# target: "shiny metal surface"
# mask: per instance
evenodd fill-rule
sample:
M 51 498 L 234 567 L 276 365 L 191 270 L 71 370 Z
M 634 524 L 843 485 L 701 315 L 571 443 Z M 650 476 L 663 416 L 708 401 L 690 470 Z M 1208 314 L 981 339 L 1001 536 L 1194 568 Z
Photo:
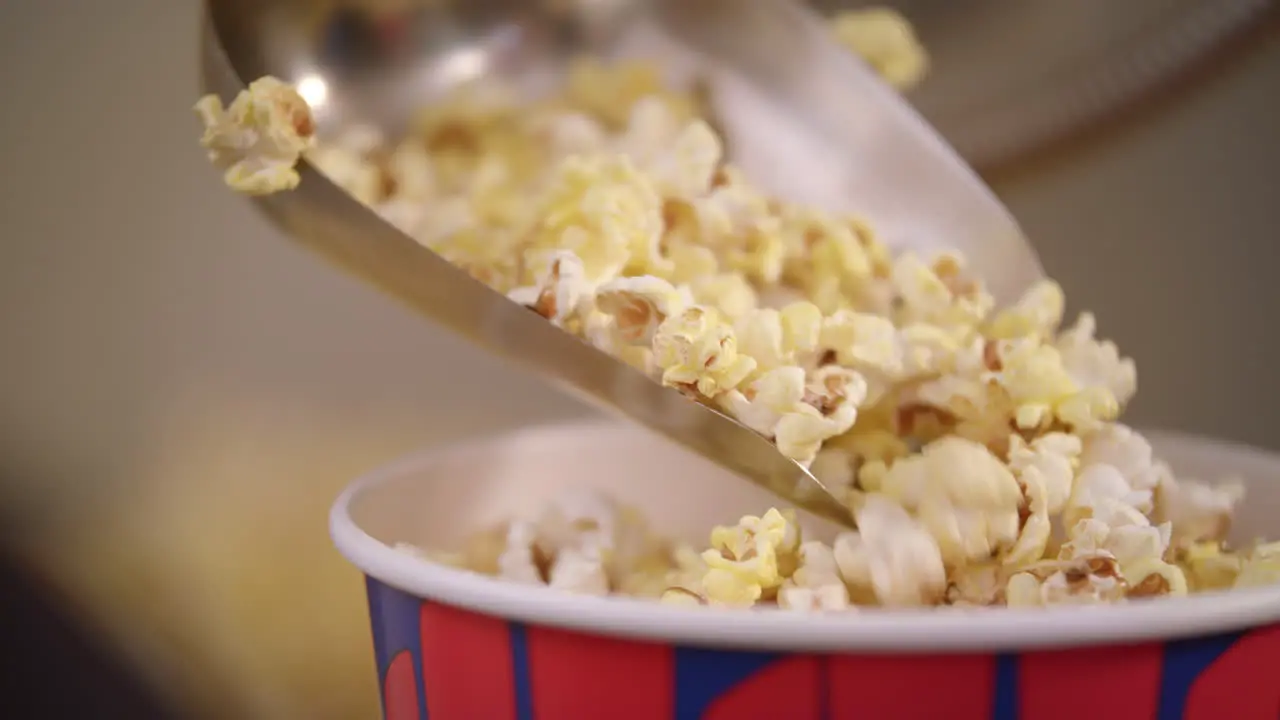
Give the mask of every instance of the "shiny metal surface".
M 630 27 L 648 22 L 675 47 L 707 59 L 716 103 L 716 76 L 767 100 L 800 132 L 825 142 L 823 162 L 836 157 L 835 193 L 868 216 L 888 244 L 925 249 L 961 248 L 998 297 L 1009 300 L 1041 274 L 1035 255 L 1007 211 L 943 140 L 898 96 L 831 39 L 824 25 L 801 4 L 768 0 L 661 0 L 643 5 L 621 0 L 585 0 L 581 3 L 486 0 L 479 2 L 337 2 L 214 0 L 208 1 L 201 44 L 205 87 L 229 100 L 248 80 L 267 73 L 294 82 L 315 107 L 321 137 L 353 122 L 373 123 L 393 132 L 414 110 L 457 83 L 494 73 L 532 92 L 553 82 L 572 54 L 613 52 Z M 779 454 L 773 444 L 724 415 L 687 399 L 564 333 L 461 272 L 386 223 L 308 166 L 299 190 L 259 199 L 259 206 L 292 237 L 408 303 L 412 308 L 494 353 L 536 371 L 601 406 L 623 414 L 816 513 L 847 522 L 847 512 L 807 471 Z M 748 114 L 720 113 L 732 148 Z
M 205 3 L 206 37 L 219 47 L 231 71 L 242 80 L 270 74 L 298 83 L 315 111 L 321 137 L 340 127 L 367 121 L 393 132 L 420 107 L 456 85 L 489 73 L 532 82 L 555 77 L 566 59 L 582 48 L 609 45 L 639 7 L 633 0 L 464 0 L 214 0 Z M 213 85 L 214 91 L 230 91 L 230 86 Z

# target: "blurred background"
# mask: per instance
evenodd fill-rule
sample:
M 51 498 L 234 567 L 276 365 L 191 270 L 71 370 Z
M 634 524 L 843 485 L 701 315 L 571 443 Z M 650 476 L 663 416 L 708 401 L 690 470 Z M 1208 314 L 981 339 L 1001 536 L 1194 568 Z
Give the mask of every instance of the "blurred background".
M 8 180 L 0 202 L 0 499 L 5 578 L 0 578 L 1 683 L 52 673 L 84 679 L 84 694 L 29 698 L 32 687 L 3 688 L 0 703 L 45 703 L 34 717 L 54 717 L 88 697 L 96 717 L 360 718 L 378 713 L 361 580 L 328 545 L 325 511 L 349 478 L 418 446 L 587 412 L 434 328 L 286 242 L 245 203 L 225 191 L 197 146 L 196 0 L 7 0 L 0 9 L 0 146 Z M 1136 424 L 1189 430 L 1280 449 L 1280 340 L 1272 329 L 1279 302 L 1276 181 L 1280 175 L 1280 33 L 1271 11 L 1207 40 L 1194 33 L 1210 16 L 1179 24 L 1188 5 L 1203 9 L 1213 2 L 1078 0 L 1074 2 L 899 2 L 935 53 L 936 71 L 920 90 L 918 103 L 975 158 L 1024 226 L 1076 308 L 1096 311 L 1103 332 L 1139 361 L 1142 392 L 1130 415 Z M 1042 137 L 1046 121 L 1092 102 L 1107 111 Z M 1096 100 L 1118 77 L 1126 99 L 1118 109 Z M 100 692 L 126 693 L 134 684 L 137 678 L 138 704 L 114 706 Z M 1192 40 L 1205 44 L 1205 53 L 1172 52 Z M 1149 16 L 1120 19 L 1129 5 Z

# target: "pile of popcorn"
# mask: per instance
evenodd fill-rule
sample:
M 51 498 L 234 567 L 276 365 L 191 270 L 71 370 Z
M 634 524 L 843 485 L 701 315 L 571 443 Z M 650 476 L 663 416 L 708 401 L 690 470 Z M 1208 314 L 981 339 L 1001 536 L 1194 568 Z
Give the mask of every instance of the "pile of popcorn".
M 430 553 L 434 559 L 519 582 L 599 595 L 622 594 L 679 603 L 830 611 L 861 606 L 1027 606 L 1104 602 L 1280 582 L 1280 542 L 1230 549 L 1224 540 L 1242 489 L 1175 478 L 1140 435 L 1116 420 L 1136 390 L 1136 366 L 1111 342 L 1097 338 L 1095 319 L 1086 313 L 1065 329 L 1063 290 L 1047 279 L 1001 309 L 956 253 L 928 257 L 891 251 L 862 220 L 765 196 L 725 160 L 723 145 L 692 95 L 665 86 L 655 68 L 635 63 L 608 65 L 585 60 L 575 65 L 561 93 L 531 103 L 493 85 L 469 87 L 422 112 L 408 136 L 393 142 L 363 127 L 318 143 L 307 104 L 293 88 L 275 78 L 258 79 L 227 108 L 211 96 L 196 105 L 207 129 L 202 142 L 233 188 L 253 195 L 292 189 L 300 181 L 294 168 L 301 155 L 379 215 L 500 293 L 696 402 L 716 407 L 767 438 L 842 497 L 857 528 L 828 543 L 804 539 L 793 512 L 774 509 L 713 530 L 704 552 L 660 538 L 635 511 L 588 493 L 559 498 L 534 518 L 516 519 L 480 534 L 459 553 Z M 926 62 L 908 28 L 895 14 L 871 11 L 838 21 L 840 35 L 899 87 L 918 81 Z

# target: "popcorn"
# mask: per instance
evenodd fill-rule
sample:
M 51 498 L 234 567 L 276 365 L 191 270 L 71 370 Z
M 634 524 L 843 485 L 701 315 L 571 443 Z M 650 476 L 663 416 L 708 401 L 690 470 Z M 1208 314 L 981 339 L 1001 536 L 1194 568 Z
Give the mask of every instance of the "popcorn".
M 462 561 L 462 566 L 475 572 L 493 575 L 500 575 L 500 560 L 506 550 L 509 524 L 504 523 L 473 534 L 466 540 L 461 551 L 457 553 Z M 405 543 L 403 549 L 411 552 L 415 549 Z
M 699 306 L 694 306 L 668 318 L 659 325 L 653 339 L 655 360 L 663 372 L 662 381 L 665 385 L 694 390 L 703 397 L 713 398 L 740 385 L 756 368 L 756 360 L 738 352 L 736 339 L 732 327 L 719 320 L 715 311 Z
M 609 582 L 602 550 L 598 545 L 585 545 L 587 546 L 565 548 L 557 555 L 550 569 L 547 583 L 549 587 L 576 593 L 603 596 L 610 592 Z
M 809 467 L 810 472 L 836 497 L 841 497 L 854 487 L 857 478 L 852 454 L 844 449 L 833 447 L 825 447 L 818 452 Z
M 799 565 L 792 577 L 784 582 L 778 593 L 777 602 L 781 608 L 799 611 L 829 611 L 844 610 L 850 607 L 850 596 L 838 569 L 833 550 L 826 544 L 819 542 L 804 542 L 799 549 Z
M 854 371 L 833 366 L 826 366 L 811 372 L 802 402 L 794 406 L 779 419 L 774 429 L 774 437 L 780 452 L 806 466 L 812 462 L 824 442 L 848 431 L 856 421 L 858 405 L 867 397 L 867 385 L 864 379 Z
M 872 490 L 861 477 L 871 465 L 878 465 L 881 471 L 887 471 L 888 465 L 894 461 L 910 454 L 912 449 L 908 442 L 888 428 L 876 425 L 875 414 L 880 408 L 872 407 L 863 410 L 853 428 L 847 433 L 832 440 L 829 445 L 851 455 L 856 464 L 861 463 L 858 468 L 859 483 L 863 489 Z
M 526 584 L 544 584 L 543 572 L 539 562 L 535 545 L 536 537 L 536 528 L 532 523 L 521 521 L 511 522 L 507 531 L 505 547 L 497 559 L 498 568 L 497 573 L 502 578 Z
M 914 514 L 935 539 L 942 555 L 950 568 L 991 558 L 996 552 L 1013 545 L 1019 534 L 1019 509 L 1024 499 L 1022 490 L 1011 471 L 984 446 L 958 437 L 947 437 L 927 445 L 921 454 L 901 459 L 893 464 L 880 482 L 880 492 Z
M 617 278 L 604 284 L 598 290 L 595 298 L 597 309 L 614 318 L 614 325 L 620 338 L 626 343 L 632 345 L 651 346 L 658 327 L 668 318 L 683 311 L 686 301 L 677 290 L 664 280 L 651 276 L 637 276 L 635 277 Z
M 607 129 L 597 120 L 589 114 L 573 112 L 546 116 L 541 116 L 536 119 L 535 130 L 547 142 L 555 159 L 562 159 L 569 156 L 587 154 L 601 151 L 608 147 L 609 138 Z
M 721 165 L 712 179 L 710 191 L 686 199 L 701 240 L 725 255 L 731 269 L 742 273 L 754 282 L 769 285 L 776 283 L 782 273 L 786 250 L 781 230 L 781 220 L 773 210 L 771 200 L 756 189 L 731 165 Z
M 870 401 L 875 402 L 894 389 L 922 379 L 933 378 L 913 388 L 919 397 L 942 409 L 950 408 L 954 399 L 963 396 L 978 402 L 985 390 L 983 383 L 973 384 L 960 373 L 937 377 L 948 370 L 960 370 L 957 363 L 963 348 L 946 328 L 921 324 L 898 327 L 887 317 L 844 310 L 840 310 L 824 318 L 819 337 L 819 346 L 833 353 L 837 363 L 858 370 L 868 380 Z
M 800 543 L 799 550 L 799 565 L 791 579 L 796 585 L 804 587 L 814 587 L 834 583 L 839 583 L 843 582 L 839 573 L 838 565 L 832 548 L 824 543 L 815 541 Z
M 408 139 L 400 143 L 391 153 L 386 164 L 384 182 L 389 183 L 394 190 L 394 195 L 401 200 L 422 203 L 428 202 L 437 195 L 439 182 L 429 154 L 422 144 Z
M 1170 474 L 1165 474 L 1158 485 L 1159 505 L 1156 509 L 1156 515 L 1173 524 L 1175 540 L 1180 544 L 1223 540 L 1230 527 L 1230 519 L 1235 507 L 1243 498 L 1243 489 L 1238 483 L 1225 483 L 1214 486 L 1190 479 L 1176 479 Z
M 1100 556 L 1110 557 L 1120 566 L 1121 572 L 1127 575 L 1130 568 L 1163 558 L 1169 546 L 1170 530 L 1168 525 L 1152 526 L 1144 515 L 1127 506 L 1118 504 L 1112 508 L 1123 511 L 1115 515 L 1081 520 L 1069 530 L 1070 539 L 1061 548 L 1060 557 L 1065 560 L 1077 560 Z
M 691 279 L 686 286 L 696 303 L 717 308 L 729 321 L 737 320 L 754 310 L 758 304 L 756 291 L 744 277 L 738 274 L 709 274 Z
M 994 305 L 994 299 L 977 283 L 964 277 L 963 259 L 956 255 L 942 255 L 927 266 L 915 253 L 907 252 L 897 257 L 893 264 L 891 279 L 900 301 L 899 315 L 902 323 L 921 322 L 948 328 L 967 329 L 983 321 Z
M 1025 516 L 1016 541 L 1002 559 L 1003 565 L 1015 567 L 1024 566 L 1039 560 L 1043 557 L 1052 532 L 1047 485 L 1043 474 L 1033 466 L 1028 466 L 1023 470 L 1018 479 L 1023 488 L 1024 494 Z
M 986 335 L 994 339 L 1013 339 L 1021 337 L 1050 338 L 1057 330 L 1062 320 L 1065 307 L 1065 296 L 1060 286 L 1054 281 L 1046 279 L 1035 284 L 1012 306 L 998 312 L 988 325 Z
M 1064 367 L 1078 387 L 1104 390 L 1112 400 L 1122 406 L 1130 400 L 1136 391 L 1136 368 L 1133 360 L 1121 357 L 1115 344 L 1109 341 L 1095 341 L 1096 321 L 1090 313 L 1084 313 L 1078 319 L 1076 325 L 1059 336 L 1056 345 Z
M 722 250 L 723 262 L 727 269 L 740 273 L 746 278 L 766 288 L 781 279 L 786 264 L 786 248 L 783 238 L 779 236 L 777 217 L 758 217 L 745 223 L 740 235 L 737 244 L 726 247 Z M 704 220 L 709 211 L 700 205 L 697 210 L 703 214 Z M 719 199 L 714 193 L 706 202 L 706 205 Z M 709 234 L 715 231 L 703 230 Z M 722 230 L 727 233 L 733 230 Z
M 660 597 L 660 601 L 664 604 L 675 606 L 695 607 L 708 604 L 700 594 L 679 586 L 666 589 Z
M 535 286 L 517 288 L 508 293 L 509 299 L 528 307 L 558 326 L 564 327 L 570 320 L 579 319 L 589 312 L 594 296 L 592 284 L 586 278 L 585 266 L 577 256 L 567 251 L 554 251 L 547 256 L 546 268 Z
M 970 607 L 979 607 L 1000 604 L 1004 599 L 1006 592 L 1006 585 L 1010 578 L 1007 569 L 994 562 L 988 562 L 969 565 L 952 572 L 949 577 L 949 584 L 945 596 L 947 604 L 955 606 Z
M 701 589 L 703 585 L 703 579 L 708 570 L 708 566 L 700 552 L 686 544 L 681 544 L 675 548 L 671 556 L 671 565 L 668 575 L 668 586 L 701 597 Z
M 1183 570 L 1190 590 L 1195 592 L 1228 589 L 1235 585 L 1242 570 L 1245 559 L 1238 555 L 1226 552 L 1220 542 L 1200 542 L 1176 549 L 1175 556 L 1176 562 Z
M 1111 423 L 1086 436 L 1080 452 L 1080 464 L 1085 467 L 1097 464 L 1108 465 L 1120 472 L 1134 492 L 1144 493 L 1153 492 L 1170 474 L 1168 468 L 1154 459 L 1151 446 L 1143 437 L 1127 426 L 1117 423 Z
M 799 611 L 836 611 L 849 609 L 850 602 L 847 588 L 840 581 L 814 587 L 793 586 L 784 586 L 779 593 L 777 602 L 779 606 L 785 609 Z
M 859 222 L 825 213 L 812 208 L 783 204 L 777 219 L 776 242 L 780 242 L 785 255 L 784 278 L 808 292 L 811 301 L 827 313 L 843 308 L 869 285 L 873 278 L 872 248 L 874 241 L 861 235 L 866 230 Z
M 1234 583 L 1234 588 L 1243 588 L 1258 587 L 1280 583 L 1280 541 L 1257 546 L 1243 561 L 1240 571 Z
M 560 250 L 571 251 L 582 261 L 587 281 L 597 284 L 617 278 L 626 268 L 640 275 L 661 269 L 666 260 L 657 253 L 662 229 L 661 200 L 652 181 L 640 173 L 625 156 L 586 156 L 569 158 L 560 166 L 543 202 L 525 252 L 530 261 L 539 254 Z
M 653 531 L 644 515 L 633 507 L 615 506 L 615 517 L 612 544 L 607 546 L 606 563 L 610 586 L 624 593 L 648 597 L 658 597 L 665 590 L 672 559 L 673 546 L 670 542 Z
M 200 143 L 208 152 L 210 161 L 224 171 L 224 182 L 234 190 L 251 195 L 263 195 L 295 188 L 301 179 L 294 168 L 301 156 L 314 144 L 315 123 L 306 101 L 290 86 L 272 77 L 265 77 L 254 81 L 225 108 L 217 95 L 208 95 L 200 99 L 194 108 L 205 128 Z
M 910 24 L 896 11 L 886 8 L 867 8 L 840 12 L 833 20 L 833 30 L 840 43 L 867 62 L 892 85 L 901 89 L 909 89 L 920 82 L 928 69 L 928 55 L 916 37 Z
M 1120 407 L 1117 398 L 1104 387 L 1082 387 L 1064 364 L 1063 357 L 1057 348 L 1032 338 L 997 342 L 997 360 L 1000 370 L 991 373 L 1017 409 L 1013 419 L 1020 430 L 1041 430 L 1058 421 L 1077 431 L 1092 430 L 1117 417 Z
M 660 190 L 668 197 L 692 197 L 704 194 L 709 190 L 722 159 L 723 150 L 720 139 L 707 123 L 697 120 L 685 125 L 675 138 L 671 149 L 657 154 L 647 167 Z
M 663 162 L 685 127 L 683 120 L 665 99 L 656 95 L 646 95 L 637 99 L 631 107 L 624 131 L 610 142 L 606 137 L 606 144 L 616 152 L 630 157 L 641 168 L 652 173 L 654 164 Z M 669 169 L 677 164 L 674 157 L 666 163 Z M 719 139 L 715 138 L 707 143 L 718 147 Z
M 776 509 L 772 509 L 761 517 L 747 516 L 742 518 L 737 526 L 715 528 L 711 536 L 711 548 L 701 555 L 709 570 L 702 580 L 706 597 L 710 603 L 734 606 L 755 604 L 766 592 L 775 591 L 785 578 L 794 572 L 799 546 L 799 533 L 793 518 L 789 519 Z
M 769 438 L 775 437 L 782 417 L 802 405 L 806 390 L 806 375 L 803 368 L 796 366 L 786 366 L 768 371 L 755 380 L 743 391 L 731 390 L 720 396 L 720 404 L 733 417 L 748 427 Z
M 564 549 L 576 545 L 589 545 L 612 547 L 618 528 L 618 508 L 612 500 L 597 493 L 577 491 L 565 493 L 553 498 L 538 516 L 535 523 L 538 548 L 551 558 Z
M 793 358 L 797 358 L 805 354 L 814 352 L 818 348 L 822 324 L 822 314 L 815 304 L 803 301 L 788 303 L 779 310 L 779 321 L 783 335 L 782 344 L 784 351 L 791 353 Z
M 1064 522 L 1069 526 L 1081 520 L 1097 515 L 1108 516 L 1127 510 L 1140 514 L 1151 508 L 1151 495 L 1149 491 L 1135 490 L 1119 470 L 1110 465 L 1094 464 L 1086 467 L 1080 472 L 1071 496 L 1068 500 L 1063 515 Z
M 668 579 L 670 571 L 670 557 L 666 551 L 655 549 L 636 562 L 622 562 L 615 559 L 611 565 L 607 565 L 610 592 L 631 597 L 650 599 L 660 599 L 669 590 Z
M 758 580 L 746 574 L 738 573 L 724 567 L 711 567 L 702 580 L 703 594 L 708 604 L 726 607 L 752 607 L 763 597 L 763 586 Z
M 664 240 L 667 250 L 667 257 L 671 262 L 667 279 L 675 284 L 689 285 L 698 302 L 716 306 L 723 291 L 727 289 L 721 281 L 726 277 L 738 277 L 734 275 L 717 277 L 719 268 L 719 258 L 710 248 L 671 238 L 679 220 L 668 220 Z M 710 298 L 699 298 L 699 291 L 704 289 L 713 294 Z M 666 203 L 665 208 L 673 207 L 673 203 Z M 736 317 L 739 313 L 729 313 L 731 317 Z M 749 283 L 744 283 L 749 288 Z
M 1277 544 L 1234 548 L 1225 543 L 1240 487 L 1176 478 L 1143 437 L 1117 420 L 1137 389 L 1135 363 L 1096 335 L 1096 321 L 1088 312 L 1064 330 L 1062 287 L 1045 279 L 1002 309 L 955 252 L 930 257 L 889 250 L 861 218 L 786 202 L 760 191 L 724 157 L 724 146 L 690 94 L 668 88 L 648 65 L 576 64 L 566 89 L 536 102 L 519 102 L 512 89 L 486 82 L 466 87 L 421 113 L 407 137 L 389 139 L 360 126 L 317 144 L 309 110 L 292 88 L 269 77 L 255 82 L 226 109 L 213 97 L 196 105 L 206 127 L 202 142 L 234 188 L 253 195 L 290 189 L 299 181 L 293 165 L 304 155 L 341 188 L 427 248 L 560 328 L 695 401 L 720 409 L 813 473 L 848 507 L 855 529 L 827 542 L 805 540 L 793 511 L 774 509 L 713 530 L 706 549 L 668 542 L 634 511 L 590 492 L 559 496 L 537 512 L 480 532 L 458 548 L 401 549 L 421 560 L 581 594 L 645 597 L 676 605 L 739 608 L 771 605 L 799 612 L 851 611 L 863 605 L 888 607 L 1093 604 L 1280 582 Z M 846 16 L 839 31 L 896 82 L 910 83 L 924 65 L 899 17 L 884 10 Z
M 848 430 L 853 424 L 853 411 L 839 414 L 825 415 L 819 410 L 810 405 L 800 404 L 794 410 L 783 415 L 776 426 L 775 441 L 780 452 L 784 455 L 807 467 L 814 459 L 823 442 Z M 852 408 L 845 403 L 844 408 Z
M 1129 587 L 1126 597 L 1137 598 L 1170 595 L 1187 595 L 1188 588 L 1183 571 L 1176 566 L 1162 561 L 1157 558 L 1150 558 L 1130 566 L 1125 574 Z
M 834 545 L 833 555 L 841 576 L 864 597 L 869 596 L 882 605 L 900 607 L 936 604 L 940 600 L 946 588 L 946 573 L 940 548 L 931 534 L 913 520 L 899 504 L 884 496 L 874 494 L 868 496 L 856 516 L 859 532 L 838 535 Z
M 383 145 L 384 139 L 380 131 L 373 127 L 357 125 L 347 128 L 332 141 L 310 147 L 305 156 L 332 181 L 365 204 L 373 205 L 382 201 L 386 194 L 387 174 L 374 158 L 376 153 Z M 425 162 L 416 166 L 418 174 L 428 174 L 431 170 L 424 152 L 418 159 Z
M 1010 578 L 1005 591 L 1007 606 L 1013 608 L 1022 608 L 1064 604 L 1096 604 L 1124 600 L 1126 588 L 1115 561 L 1102 556 L 1071 563 L 1049 563 L 1025 572 L 1019 573 Z
M 1035 476 L 1043 490 L 1046 514 L 1057 515 L 1063 510 L 1072 493 L 1075 476 L 1075 467 L 1084 446 L 1078 437 L 1060 432 L 1052 432 L 1044 435 L 1028 443 L 1019 435 L 1011 435 L 1009 451 L 1009 468 L 1025 483 L 1026 476 Z
M 693 104 L 688 97 L 669 92 L 662 78 L 652 64 L 638 61 L 606 64 L 592 58 L 580 58 L 571 63 L 566 91 L 566 100 L 577 109 L 601 120 L 606 126 L 619 127 L 626 123 L 638 102 L 647 97 L 657 98 L 670 107 L 672 114 L 682 119 L 692 118 Z

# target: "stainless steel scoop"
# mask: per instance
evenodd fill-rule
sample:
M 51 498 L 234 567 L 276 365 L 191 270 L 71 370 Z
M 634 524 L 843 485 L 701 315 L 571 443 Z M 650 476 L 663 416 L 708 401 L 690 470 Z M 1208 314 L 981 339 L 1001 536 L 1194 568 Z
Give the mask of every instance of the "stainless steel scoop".
M 869 216 L 890 244 L 924 249 L 957 248 L 967 253 L 975 270 L 989 279 L 998 298 L 1009 299 L 1041 274 L 1036 258 L 1006 209 L 924 121 L 858 61 L 833 43 L 822 25 L 799 4 L 782 0 L 381 0 L 207 0 L 202 31 L 202 71 L 205 88 L 228 101 L 253 78 L 269 74 L 295 83 L 315 108 L 321 139 L 352 123 L 374 123 L 394 134 L 414 111 L 450 87 L 488 73 L 531 84 L 556 80 L 570 58 L 588 51 L 606 55 L 627 44 L 628 32 L 642 25 L 667 45 L 641 47 L 658 62 L 695 53 L 722 83 L 722 96 L 753 96 L 796 131 L 824 142 L 823 163 L 840 170 L 823 190 Z M 471 278 L 390 225 L 304 163 L 299 189 L 255 200 L 288 235 L 482 347 L 554 381 L 570 391 L 656 431 L 815 514 L 848 524 L 849 512 L 807 470 L 779 453 L 773 443 L 719 412 L 690 400 L 580 341 Z M 770 140 L 726 112 L 719 117 L 732 148 L 769 147 Z M 766 155 L 754 163 L 767 170 L 774 161 Z M 749 174 L 753 162 L 735 157 Z

